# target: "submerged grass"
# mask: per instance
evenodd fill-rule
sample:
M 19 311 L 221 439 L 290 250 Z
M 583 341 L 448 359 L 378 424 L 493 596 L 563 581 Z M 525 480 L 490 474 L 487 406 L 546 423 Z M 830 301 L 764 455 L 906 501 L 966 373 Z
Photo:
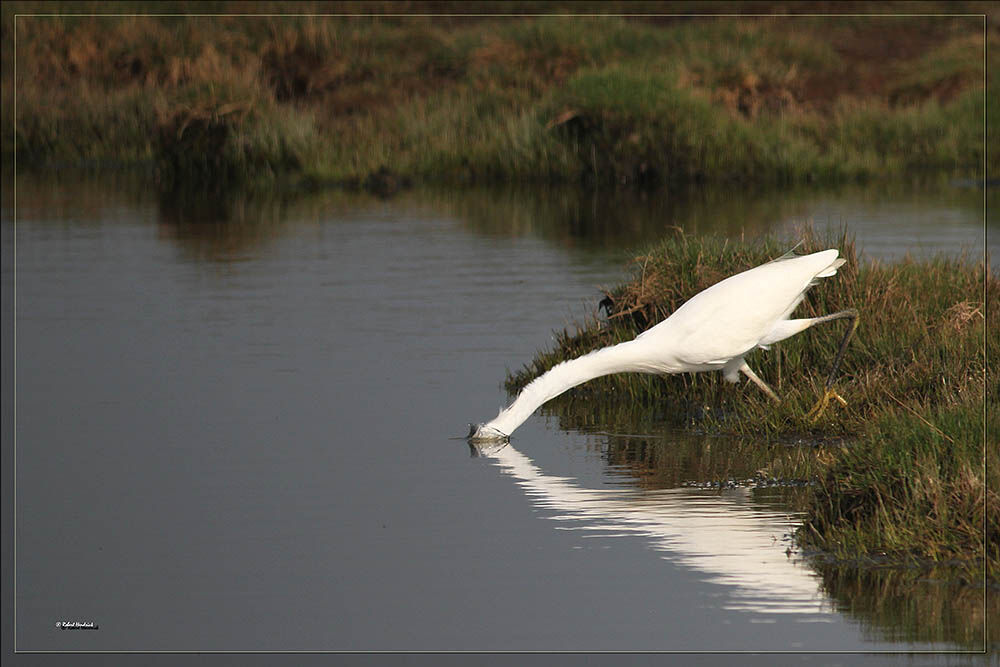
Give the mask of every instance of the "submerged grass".
M 838 610 L 858 620 L 865 632 L 890 641 L 944 645 L 958 644 L 970 651 L 995 651 L 1000 645 L 1000 627 L 986 619 L 996 619 L 1000 611 L 1000 596 L 992 594 L 984 596 L 982 590 L 948 581 L 952 573 L 945 568 L 907 568 L 845 567 L 842 562 L 814 561 L 813 566 L 820 576 L 823 590 L 833 601 Z
M 966 259 L 905 260 L 896 264 L 861 263 L 850 238 L 822 242 L 807 233 L 802 254 L 837 245 L 847 261 L 837 274 L 811 289 L 795 316 L 810 317 L 854 307 L 860 311 L 860 326 L 845 355 L 836 386 L 849 405 L 832 404 L 816 424 L 805 416 L 820 394 L 845 324 L 820 325 L 747 358 L 752 368 L 779 393 L 783 401 L 776 405 L 751 383 L 729 385 L 716 373 L 662 377 L 632 374 L 606 376 L 581 385 L 553 402 L 559 412 L 581 399 L 608 405 L 628 404 L 633 411 L 651 410 L 662 423 L 712 433 L 729 433 L 777 442 L 794 438 L 841 438 L 796 468 L 784 453 L 754 464 L 783 473 L 806 470 L 818 480 L 807 504 L 809 516 L 800 534 L 802 543 L 846 558 L 866 554 L 883 558 L 960 562 L 970 579 L 982 572 L 984 554 L 994 581 L 1000 559 L 1000 462 L 996 445 L 984 448 L 984 434 L 998 431 L 996 383 L 986 392 L 986 358 L 1000 353 L 1000 329 L 985 322 L 1000 310 L 1000 283 L 983 264 Z M 780 256 L 788 249 L 772 238 L 748 244 L 677 234 L 636 257 L 631 280 L 605 292 L 606 319 L 596 317 L 573 331 L 558 331 L 554 348 L 540 353 L 528 365 L 508 376 L 507 389 L 513 393 L 557 363 L 607 345 L 627 340 L 665 318 L 691 296 L 725 277 Z
M 153 162 L 166 181 L 248 181 L 286 176 L 317 182 L 363 183 L 374 174 L 437 182 L 502 181 L 674 184 L 705 181 L 775 183 L 877 178 L 907 170 L 946 169 L 980 176 L 983 154 L 983 33 L 980 19 L 912 17 L 889 24 L 877 18 L 773 19 L 738 17 L 660 22 L 614 17 L 428 17 L 20 16 L 14 26 L 13 11 L 29 8 L 5 5 L 4 34 L 17 33 L 17 72 L 12 67 L 12 40 L 5 40 L 4 91 L 18 93 L 14 139 L 19 165 L 31 167 Z M 995 103 L 985 113 L 1000 123 Z M 100 3 L 66 10 L 103 9 Z M 872 51 L 884 43 L 894 46 L 884 53 Z

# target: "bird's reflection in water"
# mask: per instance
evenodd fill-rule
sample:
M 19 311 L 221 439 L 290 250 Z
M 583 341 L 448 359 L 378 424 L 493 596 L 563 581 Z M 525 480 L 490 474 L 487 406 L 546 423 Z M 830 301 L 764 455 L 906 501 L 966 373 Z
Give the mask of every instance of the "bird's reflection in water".
M 820 578 L 792 555 L 788 535 L 794 528 L 794 520 L 788 514 L 752 505 L 748 488 L 719 491 L 683 488 L 651 491 L 628 489 L 589 489 L 578 486 L 572 478 L 545 475 L 531 460 L 508 443 L 488 443 L 469 443 L 474 455 L 492 459 L 503 473 L 512 476 L 534 504 L 553 513 L 549 518 L 561 523 L 560 529 L 581 530 L 586 537 L 644 536 L 668 560 L 703 572 L 706 581 L 731 586 L 732 593 L 722 605 L 726 609 L 765 613 L 809 614 L 812 621 L 832 620 L 834 608 L 820 590 Z

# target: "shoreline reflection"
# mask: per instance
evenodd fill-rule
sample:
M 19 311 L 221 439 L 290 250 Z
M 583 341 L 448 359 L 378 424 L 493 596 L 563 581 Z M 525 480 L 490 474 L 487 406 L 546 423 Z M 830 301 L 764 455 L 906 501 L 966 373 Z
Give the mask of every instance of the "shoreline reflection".
M 621 489 L 588 489 L 580 486 L 571 478 L 547 475 L 511 444 L 471 445 L 474 455 L 491 459 L 504 474 L 511 476 L 535 505 L 553 513 L 548 518 L 561 523 L 557 529 L 581 531 L 583 537 L 643 536 L 665 559 L 701 572 L 706 582 L 731 586 L 732 593 L 722 605 L 724 609 L 770 614 L 805 614 L 810 621 L 832 620 L 833 605 L 822 591 L 820 578 L 795 556 L 790 536 L 796 522 L 787 512 L 763 509 L 750 503 L 750 489 L 738 488 L 720 492 L 686 488 L 653 490 Z

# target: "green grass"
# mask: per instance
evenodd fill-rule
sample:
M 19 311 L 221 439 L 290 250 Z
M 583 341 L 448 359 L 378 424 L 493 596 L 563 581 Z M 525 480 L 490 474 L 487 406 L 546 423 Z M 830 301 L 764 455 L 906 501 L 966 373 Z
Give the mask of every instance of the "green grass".
M 787 183 L 882 178 L 910 170 L 954 170 L 973 176 L 981 172 L 983 96 L 981 24 L 960 19 L 913 19 L 888 25 L 875 19 L 782 20 L 722 19 L 656 23 L 612 17 L 435 19 L 415 17 L 21 17 L 17 24 L 17 73 L 14 79 L 12 40 L 4 40 L 3 91 L 17 94 L 16 133 L 4 150 L 16 148 L 21 168 L 151 163 L 168 183 L 214 179 L 227 183 L 290 177 L 314 182 L 359 183 L 380 170 L 413 181 L 452 183 L 482 181 L 656 185 L 710 182 Z M 889 58 L 868 53 L 875 37 L 899 46 Z M 30 11 L 35 5 L 4 6 L 4 31 L 13 32 L 13 10 Z M 995 103 L 986 112 L 1000 123 Z
M 981 400 L 942 408 L 934 407 L 912 412 L 906 410 L 888 411 L 868 427 L 862 437 L 841 452 L 836 462 L 820 476 L 800 535 L 801 541 L 846 559 L 862 552 L 899 561 L 964 561 L 985 556 L 993 566 L 1000 562 L 1000 496 L 1000 458 L 995 447 L 985 448 L 990 479 L 983 478 L 983 454 L 984 418 Z M 995 409 L 989 415 L 988 432 L 995 434 L 1000 426 Z M 982 573 L 983 561 L 969 564 L 973 572 Z
M 814 477 L 819 480 L 807 505 L 810 514 L 800 534 L 801 542 L 841 557 L 888 554 L 896 560 L 960 561 L 970 580 L 982 573 L 983 555 L 988 556 L 993 579 L 1000 559 L 1000 462 L 995 444 L 987 449 L 990 479 L 984 477 L 984 401 L 990 404 L 988 432 L 994 435 L 1000 426 L 996 416 L 997 389 L 985 394 L 987 353 L 994 359 L 1000 349 L 1000 328 L 986 326 L 984 313 L 1000 311 L 1000 280 L 968 259 L 905 260 L 895 264 L 861 263 L 849 238 L 821 241 L 808 235 L 801 253 L 837 246 L 847 261 L 837 274 L 812 288 L 795 316 L 810 317 L 854 307 L 860 311 L 860 326 L 847 351 L 835 386 L 849 405 L 832 404 L 815 424 L 806 415 L 819 396 L 845 324 L 820 325 L 747 358 L 750 365 L 783 399 L 776 405 L 751 383 L 728 385 L 718 372 L 661 377 L 637 374 L 609 375 L 583 384 L 551 402 L 546 409 L 572 415 L 579 405 L 602 404 L 585 412 L 596 423 L 622 423 L 621 408 L 657 425 L 778 442 L 796 438 L 841 438 L 795 464 L 781 448 L 751 457 L 754 468 L 770 469 L 770 474 Z M 723 278 L 779 256 L 788 248 L 772 238 L 748 245 L 679 234 L 652 247 L 635 259 L 632 279 L 606 293 L 610 315 L 558 333 L 553 349 L 542 351 L 521 370 L 508 374 L 507 389 L 513 393 L 557 363 L 629 338 L 661 321 L 694 294 Z

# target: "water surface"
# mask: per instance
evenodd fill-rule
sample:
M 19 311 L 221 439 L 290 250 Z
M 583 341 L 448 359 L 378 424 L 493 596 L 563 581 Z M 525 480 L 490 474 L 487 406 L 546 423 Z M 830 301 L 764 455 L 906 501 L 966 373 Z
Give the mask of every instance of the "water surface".
M 982 192 L 958 188 L 844 191 L 761 196 L 727 193 L 703 196 L 497 191 L 412 191 L 387 200 L 336 192 L 271 197 L 162 195 L 116 183 L 20 180 L 17 217 L 4 208 L 4 258 L 16 256 L 16 299 L 4 298 L 5 324 L 16 320 L 16 641 L 18 650 L 951 650 L 981 647 L 972 620 L 922 628 L 903 613 L 879 615 L 853 603 L 868 587 L 811 567 L 788 539 L 799 518 L 774 491 L 740 486 L 720 492 L 676 485 L 705 475 L 693 462 L 667 483 L 650 484 L 609 458 L 609 435 L 560 427 L 557 416 L 535 415 L 508 448 L 473 454 L 461 439 L 468 421 L 488 419 L 507 399 L 500 386 L 506 369 L 526 363 L 557 329 L 592 310 L 603 286 L 618 283 L 633 249 L 682 227 L 686 233 L 724 232 L 737 241 L 811 220 L 819 228 L 846 228 L 873 257 L 984 251 Z M 727 444 L 658 432 L 697 459 Z M 885 594 L 899 606 L 942 593 L 930 585 Z M 56 621 L 96 622 L 98 631 L 59 631 Z M 14 295 L 14 261 L 3 262 L 4 293 Z M 4 364 L 4 395 L 13 396 L 14 367 Z M 5 424 L 13 414 L 14 402 L 4 399 Z

